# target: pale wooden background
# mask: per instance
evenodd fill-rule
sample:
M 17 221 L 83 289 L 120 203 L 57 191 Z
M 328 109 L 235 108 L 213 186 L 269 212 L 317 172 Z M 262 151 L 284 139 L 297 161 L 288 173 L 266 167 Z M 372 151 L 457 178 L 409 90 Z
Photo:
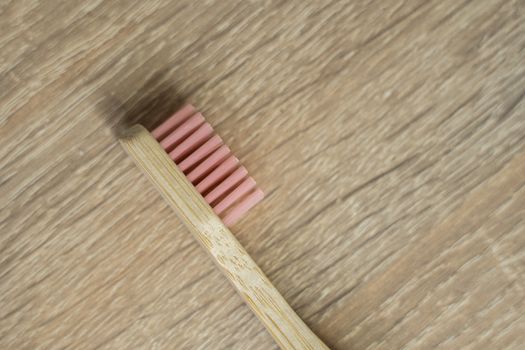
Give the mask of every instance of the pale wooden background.
M 222 1 L 4 1 L 0 1 L 0 196 L 0 349 L 276 349 L 272 340 L 117 143 L 112 131 L 120 125 L 139 121 L 151 128 L 186 100 L 197 104 L 269 195 L 266 200 L 232 230 L 303 319 L 334 349 L 520 349 L 525 342 L 525 9 L 524 1 Z

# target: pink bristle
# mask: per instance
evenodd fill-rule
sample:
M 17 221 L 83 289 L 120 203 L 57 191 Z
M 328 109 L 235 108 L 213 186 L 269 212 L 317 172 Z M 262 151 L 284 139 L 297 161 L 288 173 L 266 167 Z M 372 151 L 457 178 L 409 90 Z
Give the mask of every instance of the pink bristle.
M 183 160 L 178 164 L 179 168 L 184 172 L 185 172 L 200 162 L 223 144 L 222 139 L 217 135 L 215 135 L 212 137 L 196 150 L 189 155 Z
M 181 143 L 172 150 L 169 154 L 172 159 L 177 163 L 182 159 L 193 151 L 209 138 L 213 134 L 213 130 L 209 123 L 205 123 L 198 128 L 194 133 L 189 136 Z
M 226 146 L 222 145 L 187 175 L 188 179 L 193 183 L 201 179 L 215 169 L 230 153 L 230 149 Z
M 245 167 L 241 166 L 231 174 L 205 196 L 206 201 L 211 204 L 219 198 L 225 194 L 236 185 L 247 175 L 247 171 Z
M 239 161 L 235 156 L 232 155 L 225 160 L 214 170 L 201 181 L 196 185 L 196 189 L 202 194 L 209 190 L 213 186 L 220 182 L 238 167 Z
M 179 143 L 183 141 L 186 136 L 187 136 L 196 129 L 202 124 L 204 123 L 204 118 L 201 113 L 196 113 L 184 122 L 178 127 L 164 138 L 160 143 L 163 148 L 167 151 L 169 151 L 175 147 Z
M 151 133 L 159 142 L 163 138 L 170 132 L 172 131 L 188 118 L 196 112 L 195 107 L 190 104 L 183 107 L 151 132 Z
M 230 211 L 222 219 L 226 226 L 231 226 L 237 222 L 243 215 L 264 198 L 264 194 L 261 189 L 257 189 L 245 197 Z
M 246 179 L 239 185 L 229 194 L 216 205 L 213 208 L 216 214 L 220 215 L 222 213 L 238 200 L 253 189 L 254 189 L 256 184 L 252 177 Z
M 220 216 L 227 226 L 234 225 L 244 214 L 264 197 L 263 192 L 257 187 L 253 178 L 249 177 L 246 168 L 240 165 L 238 159 L 232 155 L 230 150 L 215 133 L 210 124 L 206 123 L 203 116 L 191 105 L 186 105 L 154 130 L 152 134 L 177 165 L 186 175 L 189 181 L 194 184 L 198 192 L 202 194 L 206 202 L 211 205 L 216 214 Z

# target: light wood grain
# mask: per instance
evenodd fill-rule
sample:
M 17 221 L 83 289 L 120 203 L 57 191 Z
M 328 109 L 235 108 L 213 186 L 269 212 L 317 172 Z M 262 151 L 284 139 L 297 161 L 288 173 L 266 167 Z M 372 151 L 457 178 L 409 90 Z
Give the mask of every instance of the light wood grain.
M 525 342 L 525 4 L 521 1 L 400 1 L 162 1 L 151 2 L 115 1 L 0 1 L 0 349 L 273 349 L 275 343 L 117 143 L 113 129 L 138 122 L 152 128 L 186 101 L 196 104 L 269 196 L 231 230 L 299 315 L 332 349 L 520 349 Z

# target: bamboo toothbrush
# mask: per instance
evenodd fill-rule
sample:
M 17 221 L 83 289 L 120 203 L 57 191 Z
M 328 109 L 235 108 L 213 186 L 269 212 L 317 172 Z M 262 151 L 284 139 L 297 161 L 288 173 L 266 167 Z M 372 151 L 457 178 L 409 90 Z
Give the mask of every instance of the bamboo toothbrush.
M 237 240 L 227 227 L 234 223 L 253 206 L 263 198 L 263 193 L 256 185 L 255 181 L 247 175 L 247 171 L 231 153 L 229 149 L 215 133 L 210 125 L 192 105 L 186 105 L 150 133 L 139 124 L 128 129 L 119 141 L 137 165 L 143 171 L 199 242 L 208 252 L 241 296 L 282 349 L 329 349 L 326 345 L 310 330 L 288 304 Z

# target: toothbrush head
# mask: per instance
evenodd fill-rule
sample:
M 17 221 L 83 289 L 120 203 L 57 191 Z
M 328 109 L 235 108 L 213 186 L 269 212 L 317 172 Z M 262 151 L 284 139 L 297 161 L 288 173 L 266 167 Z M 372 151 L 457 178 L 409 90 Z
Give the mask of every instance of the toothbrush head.
M 229 148 L 215 132 L 210 124 L 206 122 L 203 116 L 194 106 L 187 104 L 176 112 L 151 132 L 152 135 L 211 207 L 222 220 L 226 226 L 232 226 L 246 213 L 254 206 L 263 199 L 264 195 L 261 189 L 257 185 L 253 178 L 249 176 L 247 170 L 231 152 Z

